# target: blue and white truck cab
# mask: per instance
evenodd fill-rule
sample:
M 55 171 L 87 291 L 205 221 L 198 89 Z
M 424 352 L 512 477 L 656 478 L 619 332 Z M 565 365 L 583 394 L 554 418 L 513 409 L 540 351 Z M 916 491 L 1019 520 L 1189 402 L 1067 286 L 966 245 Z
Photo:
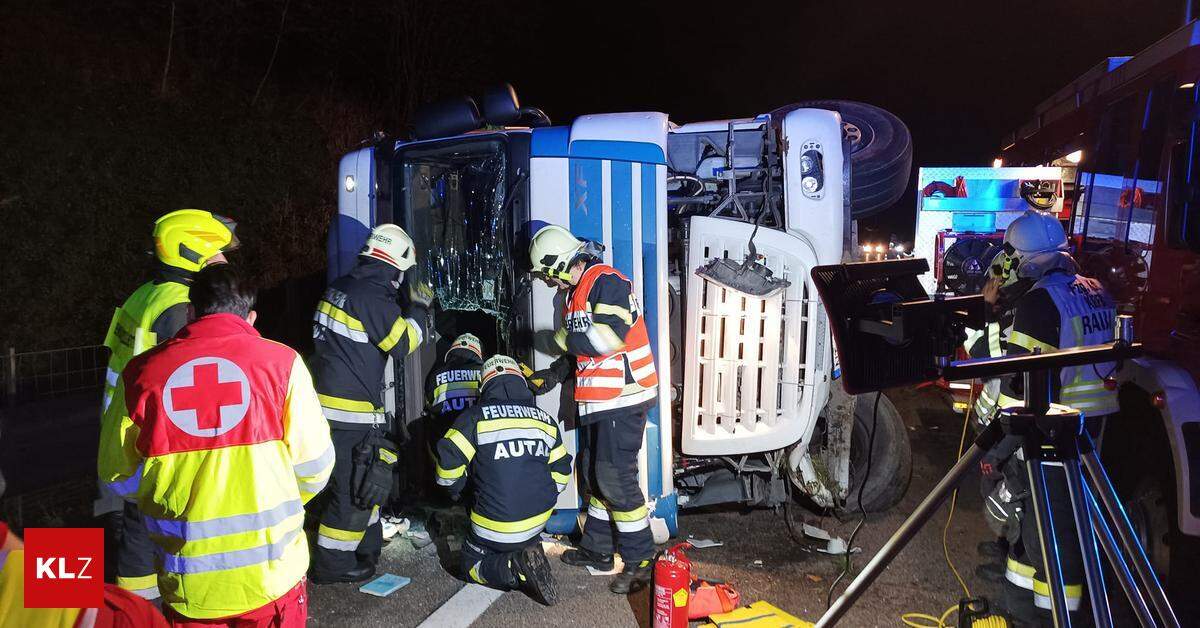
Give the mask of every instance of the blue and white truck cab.
M 418 270 L 438 296 L 435 339 L 396 368 L 387 403 L 408 421 L 422 414 L 421 382 L 454 335 L 469 330 L 483 337 L 489 351 L 507 353 L 539 370 L 558 357 L 541 338 L 561 324 L 562 296 L 529 276 L 528 241 L 536 227 L 551 222 L 604 246 L 604 260 L 633 280 L 645 316 L 660 378 L 658 405 L 649 414 L 642 455 L 642 477 L 657 541 L 675 532 L 678 509 L 725 502 L 776 506 L 799 498 L 820 509 L 843 508 L 856 478 L 855 462 L 864 459 L 872 404 L 855 404 L 838 387 L 829 328 L 809 275 L 812 266 L 840 262 L 854 252 L 853 220 L 894 204 L 908 182 L 912 144 L 905 126 L 891 114 L 860 103 L 821 101 L 792 105 L 755 117 L 679 125 L 658 111 L 585 115 L 558 127 L 537 109 L 521 108 L 511 87 L 503 86 L 482 98 L 482 112 L 468 97 L 429 105 L 415 117 L 413 140 L 375 139 L 340 160 L 338 214 L 329 234 L 329 278 L 347 272 L 372 225 L 393 221 L 406 229 L 418 245 Z M 862 501 L 875 510 L 895 504 L 907 486 L 910 458 L 905 428 L 886 397 L 880 406 L 873 471 Z M 789 285 L 762 299 L 712 282 L 694 272 L 713 257 L 743 261 L 752 237 L 759 261 Z M 575 449 L 574 406 L 568 389 L 540 396 L 538 404 L 564 421 L 568 448 Z M 577 481 L 564 492 L 548 531 L 565 533 L 575 527 L 581 499 Z

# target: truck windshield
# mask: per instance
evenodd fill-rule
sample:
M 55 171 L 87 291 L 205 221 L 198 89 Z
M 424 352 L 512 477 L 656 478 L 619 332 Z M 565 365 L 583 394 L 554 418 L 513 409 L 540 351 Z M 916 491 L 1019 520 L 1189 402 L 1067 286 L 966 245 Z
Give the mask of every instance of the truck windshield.
M 506 142 L 499 139 L 481 139 L 438 145 L 421 145 L 401 149 L 396 177 L 404 224 L 419 250 L 417 272 L 433 286 L 442 310 L 479 311 L 507 322 L 511 305 L 513 267 L 511 255 L 511 228 L 505 200 L 508 185 L 506 171 Z

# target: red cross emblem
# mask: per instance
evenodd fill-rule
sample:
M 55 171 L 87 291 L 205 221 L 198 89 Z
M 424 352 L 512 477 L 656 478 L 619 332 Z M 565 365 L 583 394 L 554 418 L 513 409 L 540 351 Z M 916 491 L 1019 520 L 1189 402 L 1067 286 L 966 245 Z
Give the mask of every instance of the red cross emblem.
M 182 430 L 195 436 L 214 437 L 225 433 L 234 428 L 244 418 L 249 406 L 249 382 L 244 372 L 233 362 L 223 358 L 204 357 L 194 359 L 180 366 L 171 374 L 164 389 L 164 406 L 169 419 Z

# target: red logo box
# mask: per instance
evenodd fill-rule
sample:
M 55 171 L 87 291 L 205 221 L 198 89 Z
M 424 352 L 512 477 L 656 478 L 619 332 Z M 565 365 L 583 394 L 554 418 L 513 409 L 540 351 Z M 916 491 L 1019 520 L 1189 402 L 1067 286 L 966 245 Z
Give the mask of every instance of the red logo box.
M 24 607 L 29 608 L 100 608 L 103 603 L 104 572 L 103 563 L 104 538 L 102 528 L 27 528 L 25 532 L 24 579 Z

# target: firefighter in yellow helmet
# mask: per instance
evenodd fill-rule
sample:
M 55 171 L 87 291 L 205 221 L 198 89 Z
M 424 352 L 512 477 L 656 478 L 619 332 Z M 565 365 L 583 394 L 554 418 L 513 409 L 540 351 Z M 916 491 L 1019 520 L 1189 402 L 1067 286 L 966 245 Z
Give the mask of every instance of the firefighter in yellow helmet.
M 174 336 L 188 321 L 189 288 L 196 273 L 209 264 L 225 261 L 224 253 L 237 247 L 238 242 L 235 235 L 236 223 L 228 218 L 199 209 L 183 209 L 168 213 L 155 222 L 153 237 L 157 268 L 154 278 L 140 286 L 115 312 L 103 344 L 110 350 L 102 407 L 102 424 L 120 419 L 111 415 L 113 395 L 126 363 L 135 356 Z M 113 526 L 118 533 L 117 570 L 119 586 L 153 601 L 159 597 L 152 545 L 135 505 L 126 503 L 102 485 L 94 508 L 97 515 L 113 514 Z

